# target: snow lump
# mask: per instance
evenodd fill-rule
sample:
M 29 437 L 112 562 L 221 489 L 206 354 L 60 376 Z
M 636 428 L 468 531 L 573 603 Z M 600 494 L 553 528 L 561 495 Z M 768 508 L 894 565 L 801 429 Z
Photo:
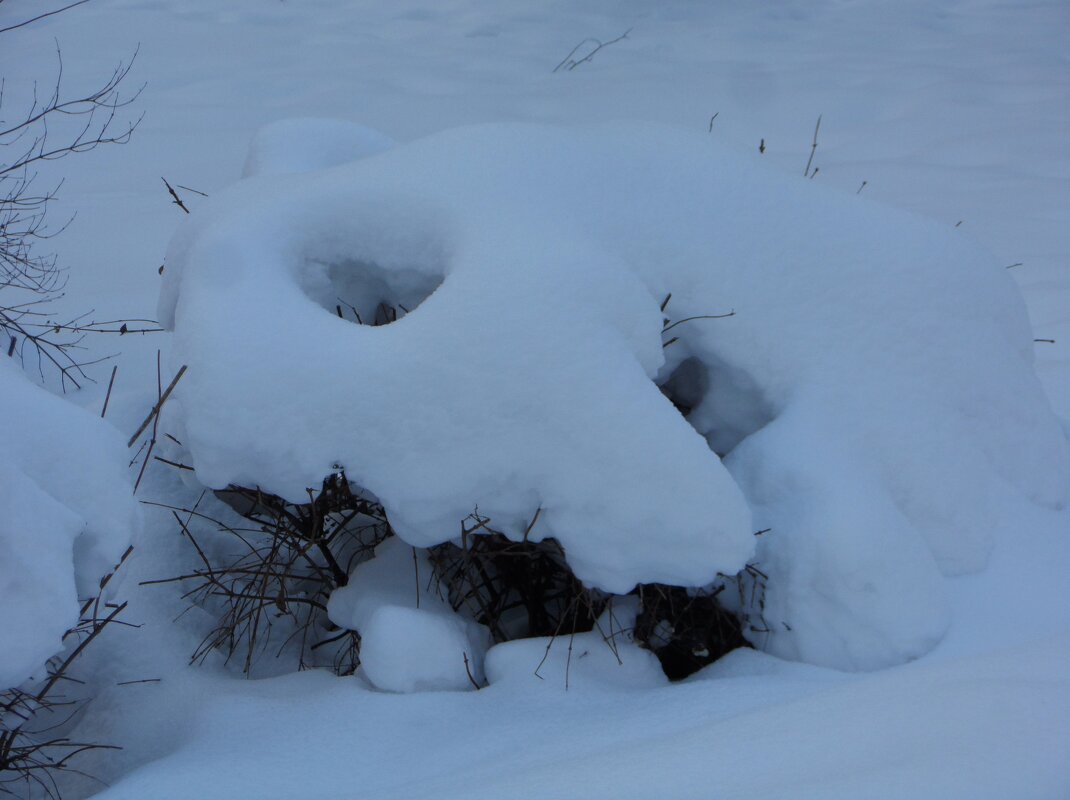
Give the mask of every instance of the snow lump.
M 536 535 L 557 537 L 579 579 L 619 594 L 641 581 L 700 587 L 753 561 L 767 579 L 764 618 L 748 635 L 774 654 L 847 669 L 871 669 L 916 657 L 937 643 L 949 622 L 942 577 L 983 568 L 993 542 L 997 508 L 1065 502 L 1070 472 L 1066 440 L 1031 370 L 1031 332 L 1021 300 L 1004 270 L 962 233 L 780 174 L 688 131 L 644 124 L 565 129 L 510 124 L 462 128 L 394 148 L 362 128 L 303 120 L 287 149 L 285 125 L 259 138 L 246 179 L 202 205 L 170 243 L 159 317 L 175 331 L 172 360 L 190 368 L 168 409 L 200 479 L 207 486 L 254 485 L 297 502 L 337 467 L 382 501 L 401 540 L 420 548 L 451 540 L 474 507 L 517 538 L 538 509 Z M 291 159 L 311 142 L 325 151 L 324 159 Z M 332 167 L 346 153 L 365 157 Z
M 79 599 L 97 594 L 100 580 L 115 565 L 130 540 L 136 521 L 137 511 L 124 467 L 127 456 L 118 433 L 102 420 L 31 383 L 13 359 L 0 359 L 0 394 L 4 399 L 4 420 L 0 427 L 0 596 L 5 599 L 0 631 L 0 691 L 20 684 L 32 676 L 43 676 L 45 661 L 62 649 L 63 634 L 79 622 Z

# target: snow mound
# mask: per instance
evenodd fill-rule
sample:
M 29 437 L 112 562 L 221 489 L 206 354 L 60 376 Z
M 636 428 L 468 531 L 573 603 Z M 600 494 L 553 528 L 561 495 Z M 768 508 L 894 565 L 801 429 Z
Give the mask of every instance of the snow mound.
M 753 554 L 755 527 L 774 528 L 760 539 L 759 565 L 770 579 L 765 624 L 750 635 L 774 653 L 851 669 L 872 668 L 915 657 L 938 640 L 947 622 L 941 576 L 983 568 L 1003 512 L 1021 503 L 1062 504 L 1070 483 L 1069 447 L 1031 369 L 1032 338 L 1023 304 L 1005 271 L 961 233 L 777 174 L 699 136 L 651 124 L 572 129 L 503 125 L 458 129 L 315 174 L 260 176 L 211 199 L 179 231 L 169 249 L 159 317 L 175 330 L 173 360 L 190 368 L 171 408 L 200 480 L 210 486 L 257 485 L 298 502 L 336 466 L 381 499 L 399 536 L 418 547 L 449 540 L 474 507 L 516 537 L 541 508 L 535 536 L 555 536 L 581 580 L 619 594 L 641 581 L 700 586 L 739 570 Z
M 50 657 L 62 649 L 62 635 L 79 621 L 79 599 L 96 593 L 99 579 L 113 567 L 131 538 L 136 512 L 125 470 L 125 450 L 117 433 L 98 418 L 32 384 L 9 358 L 0 360 L 0 394 L 4 399 L 4 423 L 0 428 L 0 593 L 5 602 L 0 628 L 0 690 L 18 685 L 36 673 Z
M 863 453 L 849 450 L 825 429 L 793 424 L 789 413 L 748 438 L 728 458 L 734 474 L 747 488 L 757 522 L 770 531 L 759 542 L 757 562 L 765 576 L 762 614 L 767 631 L 750 632 L 755 641 L 776 655 L 826 666 L 874 669 L 924 654 L 940 641 L 951 620 L 943 579 L 921 536 L 894 503 L 878 479 L 868 472 Z
M 275 175 L 315 171 L 357 160 L 390 149 L 393 145 L 392 140 L 377 131 L 358 124 L 337 120 L 313 118 L 297 118 L 277 121 L 260 129 L 251 141 L 242 176 L 247 178 L 256 175 Z
M 377 547 L 374 558 L 358 566 L 352 573 L 348 585 L 334 591 L 327 606 L 330 619 L 341 627 L 359 632 L 361 637 L 361 665 L 364 675 L 376 688 L 397 692 L 471 689 L 483 678 L 483 659 L 490 642 L 489 632 L 485 627 L 454 613 L 432 578 L 432 568 L 425 555 L 396 538 L 390 538 Z

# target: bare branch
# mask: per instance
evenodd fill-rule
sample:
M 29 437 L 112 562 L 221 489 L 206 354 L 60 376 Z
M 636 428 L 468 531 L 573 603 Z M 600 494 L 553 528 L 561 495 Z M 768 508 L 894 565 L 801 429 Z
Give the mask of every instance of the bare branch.
M 0 28 L 0 34 L 1 34 L 27 26 L 42 19 L 58 14 L 62 12 L 89 2 L 89 0 L 77 0 L 68 5 L 58 9 L 44 13 L 29 19 L 4 28 Z
M 158 400 L 146 418 L 135 433 L 127 443 L 130 448 L 140 435 L 155 418 L 177 384 L 187 370 L 187 366 L 183 365 L 176 374 L 166 389 L 158 398 Z
M 173 200 L 172 199 L 173 204 L 177 205 L 181 210 L 187 214 L 191 213 L 169 182 L 165 178 L 161 177 L 161 178 Z
M 630 28 L 616 38 L 605 42 L 594 38 L 585 39 L 575 46 L 570 52 L 551 72 L 555 73 L 562 70 L 570 71 L 582 64 L 591 61 L 600 50 L 627 38 L 632 29 Z M 584 57 L 577 59 L 573 58 L 582 47 L 587 44 L 595 45 Z
M 822 115 L 819 115 L 815 127 L 813 138 L 811 151 L 804 171 L 804 176 L 814 177 L 810 174 L 810 169 L 818 144 L 818 135 L 822 117 Z M 816 174 L 817 170 L 816 168 L 813 173 Z
M 53 89 L 43 98 L 34 84 L 29 108 L 12 124 L 0 126 L 0 293 L 0 332 L 8 337 L 8 356 L 19 358 L 24 367 L 35 368 L 43 381 L 51 370 L 58 374 L 64 392 L 69 384 L 78 389 L 84 380 L 91 380 L 85 368 L 103 359 L 85 359 L 81 342 L 87 333 L 147 333 L 154 328 L 129 329 L 133 320 L 117 320 L 107 323 L 85 322 L 85 314 L 64 322 L 55 321 L 47 310 L 63 296 L 67 274 L 54 255 L 39 253 L 38 246 L 62 232 L 73 218 L 54 228 L 46 225 L 47 209 L 62 185 L 62 180 L 50 189 L 37 190 L 35 169 L 40 163 L 91 150 L 101 145 L 126 143 L 141 120 L 119 124 L 118 112 L 137 98 L 141 89 L 128 96 L 119 94 L 119 85 L 127 78 L 137 53 L 118 65 L 100 87 L 88 94 L 67 98 L 63 91 L 64 64 L 58 42 L 56 46 L 57 69 Z M 4 33 L 87 2 L 82 0 L 0 30 Z M 78 118 L 78 127 L 59 138 L 53 122 Z M 0 81 L 0 111 L 5 101 L 4 84 Z

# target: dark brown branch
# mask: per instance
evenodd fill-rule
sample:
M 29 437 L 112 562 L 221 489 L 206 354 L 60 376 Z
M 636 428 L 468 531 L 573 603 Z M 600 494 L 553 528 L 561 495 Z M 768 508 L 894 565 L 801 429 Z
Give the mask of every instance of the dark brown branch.
M 166 389 L 159 398 L 158 401 L 149 414 L 128 442 L 128 447 L 131 447 L 148 426 L 158 415 L 162 407 L 181 378 L 185 373 L 187 369 L 187 365 L 182 365 Z
M 42 19 L 52 16 L 89 2 L 89 0 L 77 0 L 68 5 L 58 9 L 41 14 L 37 16 L 4 28 L 0 28 L 0 34 L 1 34 L 27 26 Z
M 112 370 L 107 390 L 106 395 L 101 414 L 101 418 L 105 417 L 112 391 L 117 371 L 117 365 L 115 365 Z
M 174 189 L 165 178 L 161 177 L 161 179 L 164 183 L 169 193 L 173 199 L 172 203 L 176 205 L 187 214 L 190 214 L 189 210 L 180 198 Z

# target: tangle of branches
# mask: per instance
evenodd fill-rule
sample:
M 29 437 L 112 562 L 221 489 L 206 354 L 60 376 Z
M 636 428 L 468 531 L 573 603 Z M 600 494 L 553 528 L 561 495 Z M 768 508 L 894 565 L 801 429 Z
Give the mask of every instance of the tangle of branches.
M 196 553 L 199 564 L 188 573 L 146 584 L 179 582 L 189 587 L 184 596 L 218 615 L 218 623 L 204 638 L 190 660 L 202 663 L 212 652 L 220 652 L 226 661 L 239 658 L 242 671 L 249 675 L 257 658 L 271 648 L 278 656 L 291 645 L 297 650 L 298 668 L 307 668 L 327 661 L 338 674 L 350 674 L 359 663 L 359 635 L 336 627 L 327 619 L 326 608 L 331 591 L 346 584 L 353 566 L 371 556 L 376 545 L 392 534 L 381 505 L 351 488 L 342 471 L 327 477 L 318 493 L 309 490 L 309 503 L 294 504 L 260 490 L 233 486 L 216 494 L 251 524 L 239 526 L 227 523 L 197 503 L 191 509 L 165 506 Z M 220 542 L 209 544 L 200 539 L 195 522 L 208 524 L 236 549 L 231 556 L 219 556 Z

